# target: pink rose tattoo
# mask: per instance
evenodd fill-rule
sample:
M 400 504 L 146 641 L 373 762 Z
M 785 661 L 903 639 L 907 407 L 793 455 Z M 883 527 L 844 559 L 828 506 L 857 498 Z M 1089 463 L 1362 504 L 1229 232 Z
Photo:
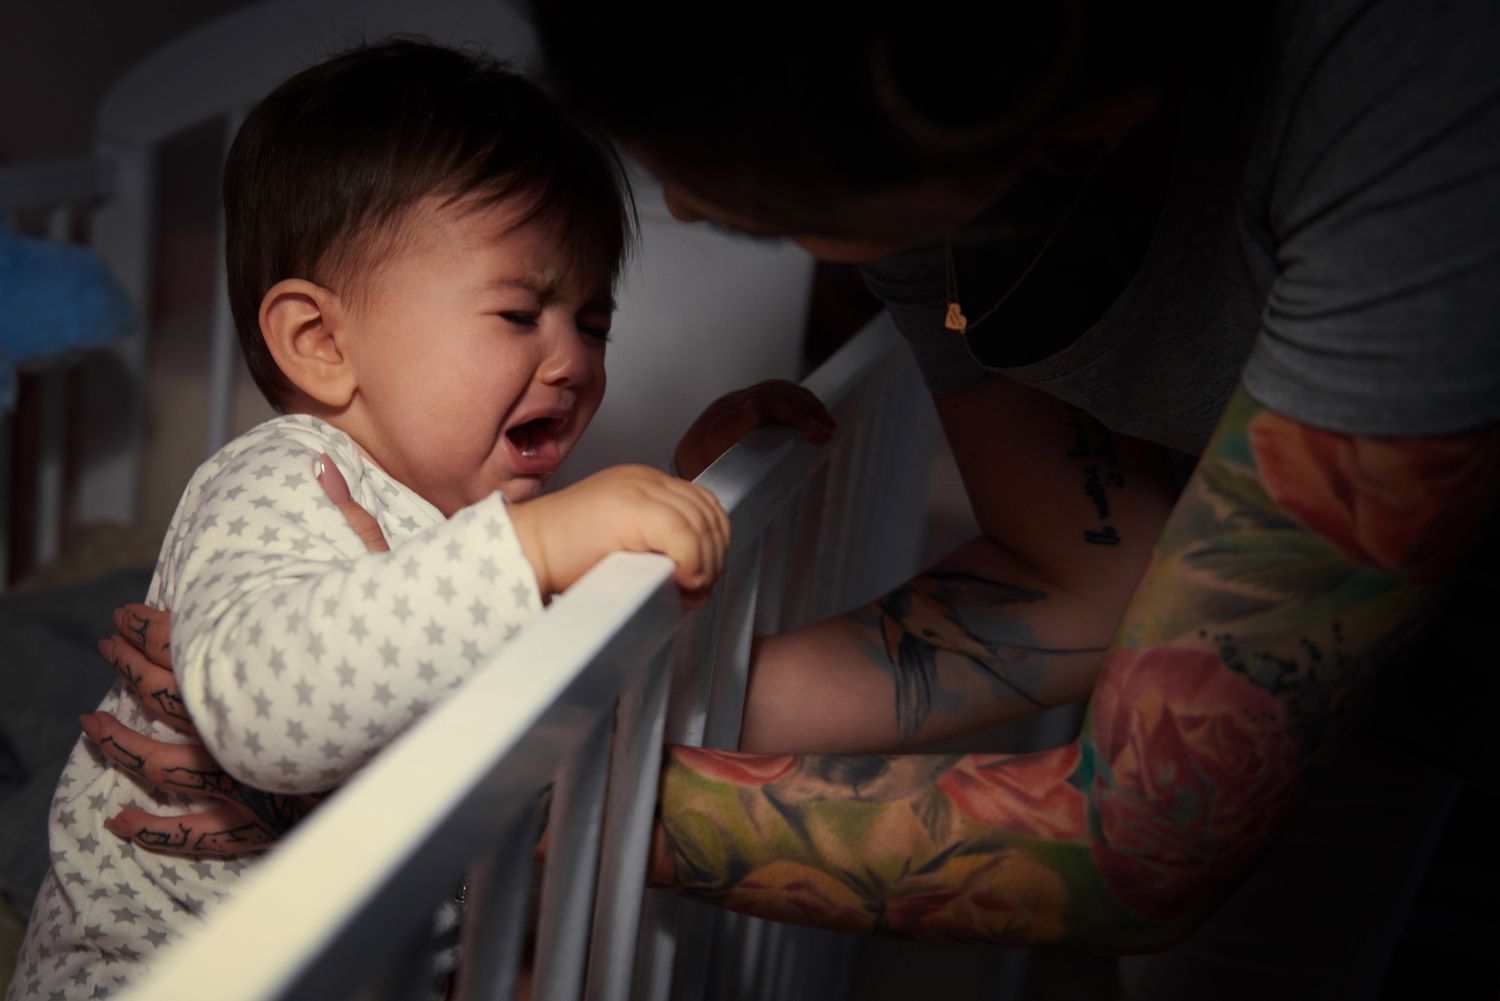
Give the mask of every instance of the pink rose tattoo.
M 686 746 L 674 746 L 673 751 L 683 766 L 696 774 L 715 781 L 744 785 L 762 785 L 775 781 L 793 768 L 798 760 L 796 755 L 761 755 L 705 749 Z
M 1471 540 L 1471 527 L 1482 513 L 1477 506 L 1487 503 L 1486 492 L 1473 486 L 1493 479 L 1493 452 L 1469 447 L 1460 439 L 1381 439 L 1355 438 L 1302 425 L 1265 410 L 1250 422 L 1247 429 L 1256 467 L 1269 496 L 1296 519 L 1325 538 L 1359 565 L 1385 570 L 1414 570 L 1420 578 L 1448 565 Z
M 1051 752 L 976 764 L 974 756 L 966 757 L 939 779 L 938 785 L 963 813 L 982 823 L 1028 837 L 1070 840 L 1080 837 L 1086 829 L 1086 800 L 1082 792 L 1068 783 L 1081 757 L 1077 743 Z
M 1114 651 L 1096 694 L 1091 719 L 1095 758 L 1094 794 L 1097 828 L 1093 855 L 1115 899 L 1145 916 L 1166 921 L 1196 912 L 1211 904 L 1264 845 L 1291 802 L 1300 751 L 1277 699 L 1242 675 L 1225 668 L 1213 653 L 1176 647 L 1159 647 L 1141 651 Z

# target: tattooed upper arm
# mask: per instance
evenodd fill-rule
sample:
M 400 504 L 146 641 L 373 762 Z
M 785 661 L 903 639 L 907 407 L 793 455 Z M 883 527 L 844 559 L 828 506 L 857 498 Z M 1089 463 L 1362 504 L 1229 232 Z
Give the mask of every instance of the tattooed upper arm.
M 1131 603 L 1090 709 L 1084 755 L 1095 763 L 1092 806 L 1097 822 L 1096 856 L 1107 887 L 1135 912 L 1168 918 L 1198 913 L 1242 873 L 1289 813 L 1309 765 L 1334 752 L 1366 708 L 1381 676 L 1399 664 L 1442 596 L 1441 585 L 1495 500 L 1500 471 L 1500 436 L 1494 430 L 1454 436 L 1400 439 L 1363 437 L 1313 428 L 1260 406 L 1242 391 L 1237 393 L 1157 547 L 1155 563 Z
M 1048 585 L 1120 611 L 1149 560 L 1153 544 L 1172 507 L 1178 488 L 1162 448 L 1113 432 L 1086 413 L 1041 392 L 1001 378 L 964 392 L 934 398 L 979 527 L 985 538 L 1012 553 Z
M 1046 710 L 1060 697 L 1056 684 L 1048 685 L 1060 658 L 1103 653 L 1104 644 L 1050 645 L 1039 641 L 1023 607 L 1050 600 L 1048 592 L 957 570 L 936 569 L 919 577 L 876 602 L 873 608 L 883 658 L 892 675 L 894 705 L 902 740 L 913 740 L 936 708 L 960 714 L 974 694 L 973 679 L 989 683 L 989 701 L 1003 700 L 1014 706 L 1011 716 Z

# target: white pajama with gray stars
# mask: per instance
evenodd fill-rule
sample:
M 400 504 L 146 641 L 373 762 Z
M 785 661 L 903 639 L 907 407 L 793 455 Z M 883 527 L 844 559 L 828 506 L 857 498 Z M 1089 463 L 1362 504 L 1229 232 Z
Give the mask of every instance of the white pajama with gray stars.
M 265 791 L 292 793 L 325 791 L 342 784 L 380 749 L 507 643 L 542 607 L 536 584 L 498 493 L 445 520 L 437 509 L 365 458 L 350 437 L 311 416 L 291 415 L 271 420 L 231 442 L 194 473 L 168 530 L 147 602 L 173 611 L 173 666 L 186 704 L 207 748 L 230 774 Z M 164 815 L 194 813 L 218 804 L 192 795 L 159 795 L 107 761 L 91 742 L 79 740 L 61 777 L 50 813 L 51 868 L 38 895 L 7 1000 L 70 1001 L 107 997 L 131 979 L 154 953 L 221 900 L 256 856 L 197 860 L 145 851 L 115 837 L 102 824 L 131 805 Z M 333 457 L 357 502 L 377 518 L 394 551 L 370 554 L 314 479 L 317 454 Z M 185 739 L 147 716 L 135 696 L 118 683 L 99 707 L 157 740 Z

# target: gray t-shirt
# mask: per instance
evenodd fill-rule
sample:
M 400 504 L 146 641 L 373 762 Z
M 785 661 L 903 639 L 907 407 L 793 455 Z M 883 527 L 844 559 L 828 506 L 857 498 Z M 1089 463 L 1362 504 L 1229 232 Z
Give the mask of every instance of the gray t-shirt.
M 1241 104 L 1183 103 L 1163 205 L 1145 253 L 1124 289 L 1072 343 L 1024 365 L 985 366 L 997 342 L 1029 332 L 1005 327 L 1003 312 L 966 338 L 943 327 L 946 271 L 942 245 L 923 247 L 860 267 L 867 283 L 893 314 L 934 392 L 960 391 L 1002 375 L 1071 402 L 1115 430 L 1194 455 L 1203 450 L 1237 381 L 1265 406 L 1312 425 L 1349 433 L 1397 436 L 1456 433 L 1500 422 L 1500 4 L 1492 0 L 1325 0 L 1278 5 L 1258 69 L 1244 79 Z M 1471 669 L 1492 660 L 1484 624 L 1500 599 L 1494 556 L 1500 555 L 1500 527 L 1493 526 L 1451 588 L 1449 599 L 1372 722 L 1374 731 L 1493 789 L 1489 748 L 1477 746 L 1497 698 L 1497 671 Z M 980 246 L 954 239 L 960 299 L 972 320 L 1007 290 L 1035 254 L 1036 246 L 998 238 Z M 988 290 L 975 276 L 992 273 Z
M 941 246 L 923 247 L 860 267 L 868 285 L 887 304 L 935 392 L 959 391 L 1000 374 L 1073 403 L 1117 431 L 1190 453 L 1201 452 L 1239 379 L 1260 403 L 1306 423 L 1352 433 L 1391 435 L 1457 432 L 1500 422 L 1500 5 L 1492 0 L 1458 0 L 1434 6 L 1415 0 L 1336 0 L 1317 4 L 1287 4 L 1274 21 L 1266 54 L 1243 105 L 1228 113 L 1208 102 L 1185 102 L 1160 219 L 1134 277 L 1092 326 L 1065 347 L 1029 365 L 987 367 L 964 337 L 944 328 L 945 264 Z M 989 271 L 1011 281 L 1033 252 L 998 241 L 957 251 L 959 272 Z M 989 299 L 964 295 L 971 318 Z M 971 337 L 1005 337 L 998 324 Z

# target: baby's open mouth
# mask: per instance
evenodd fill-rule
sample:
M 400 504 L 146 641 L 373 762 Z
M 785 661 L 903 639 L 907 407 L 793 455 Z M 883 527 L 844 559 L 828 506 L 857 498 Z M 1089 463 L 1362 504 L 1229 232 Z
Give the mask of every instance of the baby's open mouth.
M 557 461 L 559 447 L 558 443 L 564 423 L 564 419 L 548 417 L 531 420 L 507 429 L 505 433 L 517 454 L 524 458 Z

